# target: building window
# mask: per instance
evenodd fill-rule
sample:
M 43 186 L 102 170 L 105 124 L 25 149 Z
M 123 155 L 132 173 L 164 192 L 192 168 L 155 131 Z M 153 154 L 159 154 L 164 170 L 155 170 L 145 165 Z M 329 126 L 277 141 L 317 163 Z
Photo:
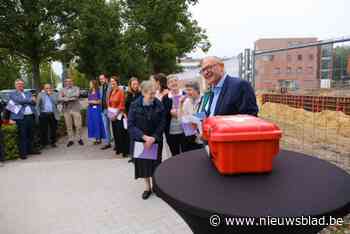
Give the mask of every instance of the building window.
M 298 67 L 297 70 L 297 74 L 302 74 L 303 70 L 302 67 Z
M 331 78 L 331 74 L 329 70 L 321 70 L 321 79 L 330 79 Z
M 313 54 L 309 54 L 309 60 L 312 61 L 314 60 L 314 55 Z
M 302 55 L 300 54 L 299 53 L 297 57 L 298 61 L 302 61 Z
M 310 65 L 307 69 L 307 74 L 313 74 L 313 67 L 311 66 Z
M 292 68 L 291 67 L 287 67 L 286 72 L 287 74 L 291 74 L 292 72 Z
M 292 61 L 292 56 L 289 54 L 287 54 L 287 61 L 290 62 Z
M 265 61 L 273 61 L 274 59 L 274 55 L 263 55 L 262 59 Z
M 274 68 L 273 73 L 275 75 L 279 75 L 280 73 L 280 68 Z

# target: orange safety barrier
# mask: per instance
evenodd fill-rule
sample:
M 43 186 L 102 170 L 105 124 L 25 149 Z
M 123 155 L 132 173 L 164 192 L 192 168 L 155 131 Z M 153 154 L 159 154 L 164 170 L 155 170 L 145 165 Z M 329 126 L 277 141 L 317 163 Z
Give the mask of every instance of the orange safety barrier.
M 268 102 L 284 104 L 295 108 L 299 108 L 314 112 L 320 112 L 324 110 L 339 111 L 343 112 L 348 115 L 350 115 L 350 97 L 344 97 L 322 96 L 308 96 L 300 95 L 278 94 L 262 94 L 262 103 L 264 104 Z

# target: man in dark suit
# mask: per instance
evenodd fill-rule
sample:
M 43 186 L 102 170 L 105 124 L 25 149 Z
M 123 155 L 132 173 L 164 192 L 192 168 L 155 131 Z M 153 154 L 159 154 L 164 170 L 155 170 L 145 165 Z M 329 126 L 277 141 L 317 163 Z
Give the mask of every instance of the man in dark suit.
M 24 92 L 24 82 L 22 79 L 18 79 L 15 81 L 16 91 L 10 94 L 10 100 L 18 107 L 18 111 L 12 111 L 10 117 L 10 118 L 16 122 L 17 127 L 19 135 L 19 147 L 20 155 L 21 159 L 26 159 L 28 154 L 40 154 L 40 152 L 33 150 L 34 126 L 35 122 L 35 116 L 36 112 L 35 107 L 36 104 L 35 99 L 30 92 Z
M 211 89 L 210 96 L 204 104 L 203 108 L 207 116 L 245 114 L 257 116 L 258 112 L 258 106 L 257 106 L 255 93 L 250 83 L 244 80 L 227 75 L 224 70 L 224 64 L 218 57 L 206 57 L 201 62 L 201 69 L 200 73 L 207 82 Z

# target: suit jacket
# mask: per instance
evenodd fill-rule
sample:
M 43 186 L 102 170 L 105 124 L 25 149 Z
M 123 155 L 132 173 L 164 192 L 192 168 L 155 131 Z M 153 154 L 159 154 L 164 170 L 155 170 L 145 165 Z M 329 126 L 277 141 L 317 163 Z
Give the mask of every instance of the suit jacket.
M 34 115 L 35 113 L 36 115 L 35 105 L 37 104 L 32 100 L 32 96 L 31 92 L 24 92 L 25 97 L 23 97 L 21 93 L 17 91 L 15 91 L 11 93 L 9 99 L 11 100 L 16 104 L 21 105 L 21 107 L 20 111 L 16 114 L 11 112 L 10 117 L 13 120 L 20 120 L 24 119 L 24 112 L 26 107 L 29 106 Z
M 227 115 L 246 114 L 250 115 L 257 116 L 259 110 L 256 101 L 256 96 L 254 90 L 248 81 L 243 80 L 238 78 L 234 78 L 227 75 L 226 79 L 224 83 L 215 108 L 214 115 Z
M 164 131 L 165 125 L 165 112 L 164 108 L 162 104 L 158 99 L 154 99 L 152 105 L 148 107 L 143 107 L 143 97 L 141 96 L 132 103 L 128 115 L 128 130 L 130 137 L 133 141 L 139 141 L 143 142 L 142 136 L 145 135 L 152 136 L 156 139 L 156 143 L 160 144 L 164 141 L 162 136 Z
M 107 109 L 108 105 L 109 98 L 111 90 L 111 86 L 108 82 L 107 86 L 108 85 L 106 93 L 105 102 L 106 103 L 101 103 L 102 107 L 102 109 Z M 101 98 L 101 102 L 102 100 L 103 90 L 103 86 L 102 85 L 99 87 Z
M 36 107 L 38 115 L 40 116 L 40 112 L 41 114 L 44 110 L 46 99 L 44 98 L 45 92 L 40 92 L 37 99 L 37 103 Z M 56 120 L 59 120 L 60 118 L 59 112 L 57 108 L 58 100 L 58 94 L 54 92 L 50 95 L 51 101 L 52 99 L 53 112 Z

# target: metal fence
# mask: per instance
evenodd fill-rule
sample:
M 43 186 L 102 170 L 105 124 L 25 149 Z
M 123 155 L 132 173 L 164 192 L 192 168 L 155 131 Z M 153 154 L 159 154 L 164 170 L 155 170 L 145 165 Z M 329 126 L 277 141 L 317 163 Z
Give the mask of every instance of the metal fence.
M 283 135 L 281 145 L 285 149 L 301 152 L 328 160 L 350 172 L 350 36 L 331 40 L 319 41 L 315 38 L 262 39 L 256 42 L 253 50 L 246 49 L 238 56 L 240 77 L 251 82 L 256 91 L 259 101 L 261 117 L 274 122 L 283 130 Z

